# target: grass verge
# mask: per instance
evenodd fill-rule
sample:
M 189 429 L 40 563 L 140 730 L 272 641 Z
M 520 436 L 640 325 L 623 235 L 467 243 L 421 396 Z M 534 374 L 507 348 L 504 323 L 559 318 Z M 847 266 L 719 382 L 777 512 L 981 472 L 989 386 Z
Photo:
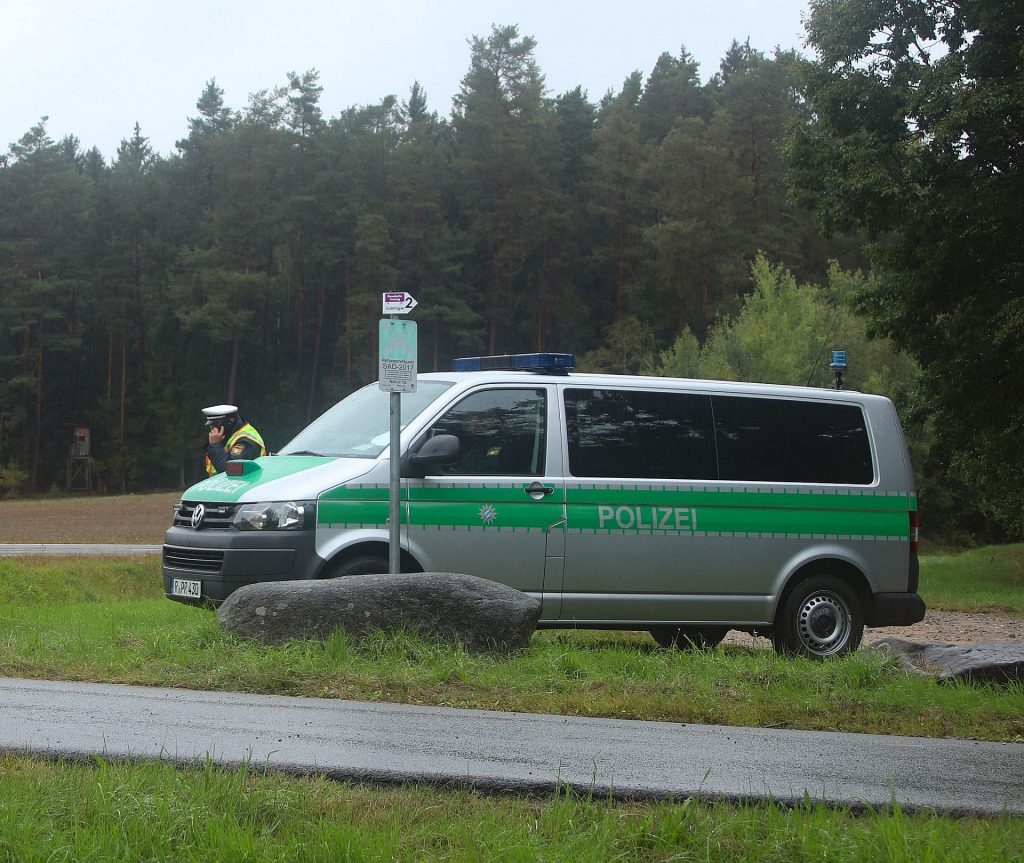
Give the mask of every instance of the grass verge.
M 351 642 L 341 633 L 324 642 L 297 642 L 281 647 L 264 646 L 225 634 L 211 612 L 169 602 L 160 597 L 159 560 L 46 560 L 0 559 L 0 675 L 344 698 L 487 709 L 686 722 L 1005 740 L 1024 740 L 1024 687 L 949 685 L 905 674 L 869 652 L 825 664 L 782 658 L 766 651 L 731 646 L 708 654 L 659 650 L 645 634 L 541 631 L 526 651 L 507 657 L 479 656 L 406 633 Z
M 929 607 L 960 611 L 990 611 L 1024 615 L 1024 544 L 989 546 L 957 554 L 924 556 L 921 560 L 920 592 Z
M 770 804 L 732 806 L 696 802 L 641 804 L 617 803 L 564 793 L 545 799 L 482 795 L 469 791 L 357 786 L 216 768 L 178 769 L 158 764 L 125 765 L 100 762 L 84 766 L 0 756 L 0 859 L 25 863 L 52 861 L 257 861 L 521 861 L 697 860 L 820 861 L 1006 861 L 1024 855 L 1024 820 L 1009 818 L 949 818 L 895 811 L 859 813 L 809 804 L 792 809 Z

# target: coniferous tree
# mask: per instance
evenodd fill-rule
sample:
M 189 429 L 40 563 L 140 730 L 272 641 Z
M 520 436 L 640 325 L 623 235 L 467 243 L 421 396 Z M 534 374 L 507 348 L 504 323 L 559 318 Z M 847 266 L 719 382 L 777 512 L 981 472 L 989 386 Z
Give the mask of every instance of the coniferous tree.
M 731 293 L 733 297 L 743 289 L 736 283 L 743 278 L 749 252 L 744 246 L 745 237 L 738 225 L 738 214 L 749 195 L 749 179 L 741 175 L 725 149 L 717 144 L 703 120 L 694 118 L 679 123 L 665 138 L 649 165 L 647 175 L 655 193 L 660 218 L 646 230 L 646 237 L 654 250 L 662 290 L 658 292 L 662 307 L 676 309 L 675 330 L 688 326 L 701 336 L 722 300 Z
M 660 143 L 677 121 L 690 118 L 711 119 L 712 103 L 708 93 L 701 85 L 699 74 L 699 64 L 683 47 L 678 58 L 667 52 L 660 55 L 646 82 L 638 103 L 638 111 L 641 137 L 647 142 Z
M 453 356 L 481 347 L 481 320 L 470 304 L 469 287 L 462 278 L 462 264 L 466 254 L 464 234 L 448 219 L 453 193 L 450 171 L 453 144 L 450 125 L 428 110 L 426 95 L 418 83 L 414 83 L 409 98 L 401 107 L 403 124 L 397 145 L 392 155 L 385 196 L 393 240 L 393 265 L 396 270 L 395 288 L 413 293 L 423 308 L 417 314 L 423 368 L 434 370 L 445 368 Z
M 487 322 L 487 348 L 490 353 L 514 348 L 526 334 L 509 324 L 520 320 L 520 289 L 542 265 L 548 215 L 559 205 L 553 200 L 557 193 L 549 171 L 552 149 L 551 125 L 544 98 L 544 81 L 533 55 L 535 40 L 520 36 L 515 26 L 494 27 L 488 38 L 474 37 L 471 44 L 471 63 L 454 103 L 453 123 L 458 141 L 455 163 L 463 218 L 477 253 L 473 277 Z
M 642 90 L 642 73 L 635 72 L 627 79 L 618 95 L 607 94 L 602 102 L 595 132 L 596 144 L 591 162 L 588 196 L 593 217 L 594 233 L 590 254 L 598 321 L 605 327 L 628 315 L 635 317 L 647 284 L 649 251 L 644 238 L 644 230 L 650 220 L 650 201 L 644 182 L 644 173 L 649 151 L 642 141 L 637 107 Z
M 381 291 L 393 286 L 418 296 L 422 368 L 445 368 L 455 354 L 548 349 L 575 350 L 591 368 L 641 372 L 684 326 L 701 334 L 717 315 L 735 311 L 750 288 L 745 269 L 761 248 L 802 277 L 856 247 L 847 236 L 823 241 L 784 198 L 777 141 L 794 108 L 790 56 L 765 57 L 745 43 L 733 45 L 713 80 L 701 85 L 696 62 L 684 51 L 659 55 L 649 73 L 636 72 L 595 106 L 579 86 L 550 99 L 531 39 L 501 25 L 471 43 L 469 66 L 450 121 L 437 117 L 417 83 L 404 102 L 393 96 L 325 118 L 317 70 L 288 74 L 283 85 L 255 91 L 240 112 L 227 104 L 215 78 L 206 83 L 174 155 L 158 158 L 137 126 L 107 164 L 97 150 L 82 153 L 74 137 L 53 143 L 41 126 L 0 159 L 0 433 L 0 487 L 31 467 L 37 489 L 62 481 L 64 445 L 41 432 L 70 414 L 94 428 L 94 448 L 107 489 L 132 489 L 187 482 L 197 477 L 202 432 L 187 405 L 237 400 L 276 448 L 314 415 L 375 375 L 375 331 Z
M 6 371 L 4 426 L 8 456 L 23 464 L 30 492 L 59 480 L 65 457 L 60 436 L 68 421 L 61 411 L 69 392 L 68 370 L 81 340 L 76 330 L 77 300 L 83 283 L 78 269 L 87 214 L 87 184 L 81 173 L 77 145 L 72 141 L 54 142 L 47 133 L 44 118 L 10 148 L 10 162 L 0 175 L 0 319 L 6 336 L 0 359 Z

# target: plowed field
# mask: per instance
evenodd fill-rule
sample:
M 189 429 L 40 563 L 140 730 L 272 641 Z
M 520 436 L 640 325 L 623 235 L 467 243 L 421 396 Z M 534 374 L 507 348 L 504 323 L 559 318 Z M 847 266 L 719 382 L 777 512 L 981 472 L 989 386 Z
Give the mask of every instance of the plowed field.
M 172 507 L 180 498 L 180 492 L 96 497 L 74 497 L 0 501 L 0 543 L 95 543 L 160 544 L 172 518 Z

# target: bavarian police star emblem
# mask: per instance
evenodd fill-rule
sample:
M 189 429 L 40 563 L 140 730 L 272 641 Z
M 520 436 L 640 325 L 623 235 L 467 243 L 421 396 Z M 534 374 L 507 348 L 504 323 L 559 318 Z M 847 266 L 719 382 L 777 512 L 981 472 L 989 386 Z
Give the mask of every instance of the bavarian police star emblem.
M 490 504 L 483 504 L 479 510 L 479 514 L 481 521 L 485 524 L 492 524 L 496 521 L 497 515 L 495 507 Z

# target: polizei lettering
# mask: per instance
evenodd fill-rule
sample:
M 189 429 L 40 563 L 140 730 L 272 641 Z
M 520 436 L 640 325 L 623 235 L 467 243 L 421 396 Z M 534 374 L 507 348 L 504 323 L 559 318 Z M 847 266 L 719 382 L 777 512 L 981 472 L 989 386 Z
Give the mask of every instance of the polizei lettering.
M 680 508 L 656 506 L 618 506 L 598 505 L 599 528 L 606 529 L 665 531 L 683 531 L 690 532 L 697 529 L 697 514 L 695 508 Z

